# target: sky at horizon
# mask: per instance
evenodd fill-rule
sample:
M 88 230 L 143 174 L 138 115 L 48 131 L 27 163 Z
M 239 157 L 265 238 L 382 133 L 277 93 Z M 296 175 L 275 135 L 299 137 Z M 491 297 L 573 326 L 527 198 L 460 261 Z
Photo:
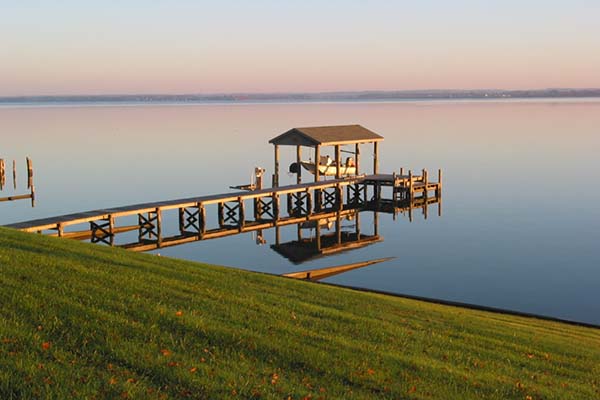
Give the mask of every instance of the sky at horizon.
M 563 1 L 489 1 L 459 0 L 452 2 L 425 0 L 418 2 L 378 0 L 282 1 L 270 0 L 176 1 L 158 0 L 154 1 L 128 0 L 122 2 L 26 0 L 15 2 L 0 0 L 0 96 L 41 95 L 152 93 L 303 92 L 367 90 L 478 89 L 537 89 L 553 87 L 600 87 L 600 1 L 585 0 Z

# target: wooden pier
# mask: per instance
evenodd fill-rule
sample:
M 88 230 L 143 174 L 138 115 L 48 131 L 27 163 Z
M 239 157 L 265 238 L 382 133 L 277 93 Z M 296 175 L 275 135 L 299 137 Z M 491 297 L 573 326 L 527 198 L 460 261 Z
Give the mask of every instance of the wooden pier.
M 441 183 L 420 184 L 422 177 L 413 175 L 410 181 L 397 175 L 394 182 L 386 178 L 394 175 L 366 176 L 307 183 L 250 191 L 243 191 L 102 209 L 12 224 L 6 226 L 28 232 L 48 233 L 55 236 L 115 245 L 115 236 L 126 232 L 137 231 L 137 241 L 118 245 L 139 252 L 196 241 L 218 238 L 237 234 L 331 218 L 341 218 L 357 210 L 394 213 L 403 213 L 418 208 L 425 209 L 428 205 L 439 202 Z M 164 215 L 168 210 L 177 210 L 176 217 L 179 234 L 166 237 L 163 233 L 165 224 Z M 392 186 L 396 199 L 384 199 L 376 192 L 378 188 L 385 185 Z M 121 220 L 134 215 L 138 221 L 134 224 L 118 224 Z M 72 230 L 68 228 L 85 225 L 87 229 Z M 217 215 L 207 215 L 210 205 L 217 205 L 209 210 Z M 209 226 L 210 219 L 217 221 L 216 226 Z M 412 201 L 409 191 L 413 187 Z
M 295 262 L 371 244 L 381 240 L 378 234 L 378 213 L 407 214 L 412 222 L 414 209 L 421 209 L 426 219 L 429 206 L 436 203 L 441 216 L 442 173 L 439 169 L 437 183 L 431 180 L 427 171 L 422 170 L 420 175 L 403 169 L 390 174 L 379 174 L 378 145 L 383 137 L 359 125 L 294 128 L 269 141 L 274 145 L 274 162 L 273 187 L 263 189 L 264 168 L 255 168 L 255 183 L 232 187 L 243 191 L 102 209 L 12 224 L 7 226 L 24 231 L 46 233 L 55 236 L 120 246 L 131 250 L 145 251 L 197 241 L 212 239 L 249 232 L 257 232 L 262 242 L 262 230 L 276 228 L 274 250 Z M 280 146 L 293 146 L 295 150 L 295 162 L 290 165 L 290 171 L 296 175 L 296 184 L 281 186 L 279 180 Z M 373 145 L 372 174 L 360 174 L 361 145 Z M 361 231 L 359 214 L 363 211 L 373 211 L 374 234 L 366 234 Z M 298 240 L 288 243 L 280 243 L 280 227 L 297 224 Z M 341 220 L 355 217 L 355 232 L 341 232 Z M 323 222 L 336 224 L 335 232 L 321 235 Z M 314 226 L 316 234 L 314 238 L 304 238 L 302 233 L 306 226 Z M 302 159 L 303 146 L 314 152 L 315 161 Z M 314 181 L 302 183 L 302 169 L 312 172 Z M 323 155 L 327 146 L 334 149 L 334 158 Z M 352 154 L 343 162 L 341 156 L 342 152 Z M 118 235 L 130 241 L 115 241 Z M 332 180 L 323 180 L 328 175 Z

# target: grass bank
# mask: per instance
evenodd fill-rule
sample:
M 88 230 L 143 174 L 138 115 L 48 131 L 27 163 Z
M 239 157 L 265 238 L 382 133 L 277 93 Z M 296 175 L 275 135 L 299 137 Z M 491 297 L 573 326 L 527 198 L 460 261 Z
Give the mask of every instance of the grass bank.
M 600 399 L 600 330 L 596 329 L 416 301 L 177 260 L 94 245 L 27 234 L 0 228 L 0 398 L 285 398 L 495 399 Z

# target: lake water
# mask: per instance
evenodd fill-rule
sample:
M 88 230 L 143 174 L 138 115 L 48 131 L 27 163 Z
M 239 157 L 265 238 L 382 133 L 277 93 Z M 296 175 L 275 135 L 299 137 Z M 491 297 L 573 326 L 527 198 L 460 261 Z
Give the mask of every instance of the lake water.
M 443 215 L 433 210 L 426 221 L 418 212 L 412 223 L 401 215 L 395 222 L 390 214 L 379 215 L 379 233 L 385 240 L 372 245 L 295 265 L 271 249 L 275 232 L 264 231 L 267 245 L 258 246 L 252 233 L 160 249 L 161 255 L 250 269 L 277 274 L 385 257 L 396 259 L 329 278 L 328 282 L 490 306 L 600 324 L 600 157 L 600 100 L 527 101 L 334 103 L 125 106 L 0 107 L 0 158 L 24 160 L 26 155 L 34 159 L 37 203 L 33 209 L 26 200 L 0 204 L 0 224 L 113 206 L 226 192 L 229 185 L 248 183 L 254 166 L 264 166 L 272 174 L 272 147 L 267 141 L 292 127 L 358 123 L 386 137 L 380 148 L 380 171 L 391 172 L 400 168 L 444 170 Z M 293 148 L 282 148 L 282 170 L 296 157 Z M 295 238 L 296 227 L 282 228 L 283 241 Z M 19 161 L 20 189 L 23 193 L 24 161 Z M 360 223 L 367 229 L 373 216 L 366 212 Z M 282 184 L 293 182 L 294 177 L 282 174 Z M 365 148 L 362 157 L 366 166 L 370 151 Z M 13 194 L 12 188 L 5 188 L 0 197 Z

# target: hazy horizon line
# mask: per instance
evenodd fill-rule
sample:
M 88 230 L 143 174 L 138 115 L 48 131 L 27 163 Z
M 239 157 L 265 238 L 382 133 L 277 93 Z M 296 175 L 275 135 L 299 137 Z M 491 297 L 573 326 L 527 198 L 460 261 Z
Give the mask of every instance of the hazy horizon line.
M 259 92 L 255 91 L 245 92 L 181 92 L 177 93 L 151 92 L 92 93 L 85 93 L 67 94 L 63 93 L 49 94 L 13 95 L 0 95 L 0 99 L 4 100 L 11 99 L 62 98 L 92 97 L 96 98 L 109 97 L 146 96 L 162 96 L 167 97 L 190 96 L 216 96 L 220 97 L 227 96 L 290 96 L 309 95 L 313 96 L 328 95 L 378 94 L 421 94 L 438 93 L 442 94 L 463 93 L 480 93 L 484 92 L 503 93 L 534 93 L 557 92 L 565 91 L 578 92 L 600 91 L 600 87 L 547 87 L 549 88 L 513 89 L 485 88 L 470 89 L 460 88 L 451 89 L 445 88 L 417 89 L 388 89 L 384 90 L 374 89 L 355 90 L 315 91 L 273 91 Z

